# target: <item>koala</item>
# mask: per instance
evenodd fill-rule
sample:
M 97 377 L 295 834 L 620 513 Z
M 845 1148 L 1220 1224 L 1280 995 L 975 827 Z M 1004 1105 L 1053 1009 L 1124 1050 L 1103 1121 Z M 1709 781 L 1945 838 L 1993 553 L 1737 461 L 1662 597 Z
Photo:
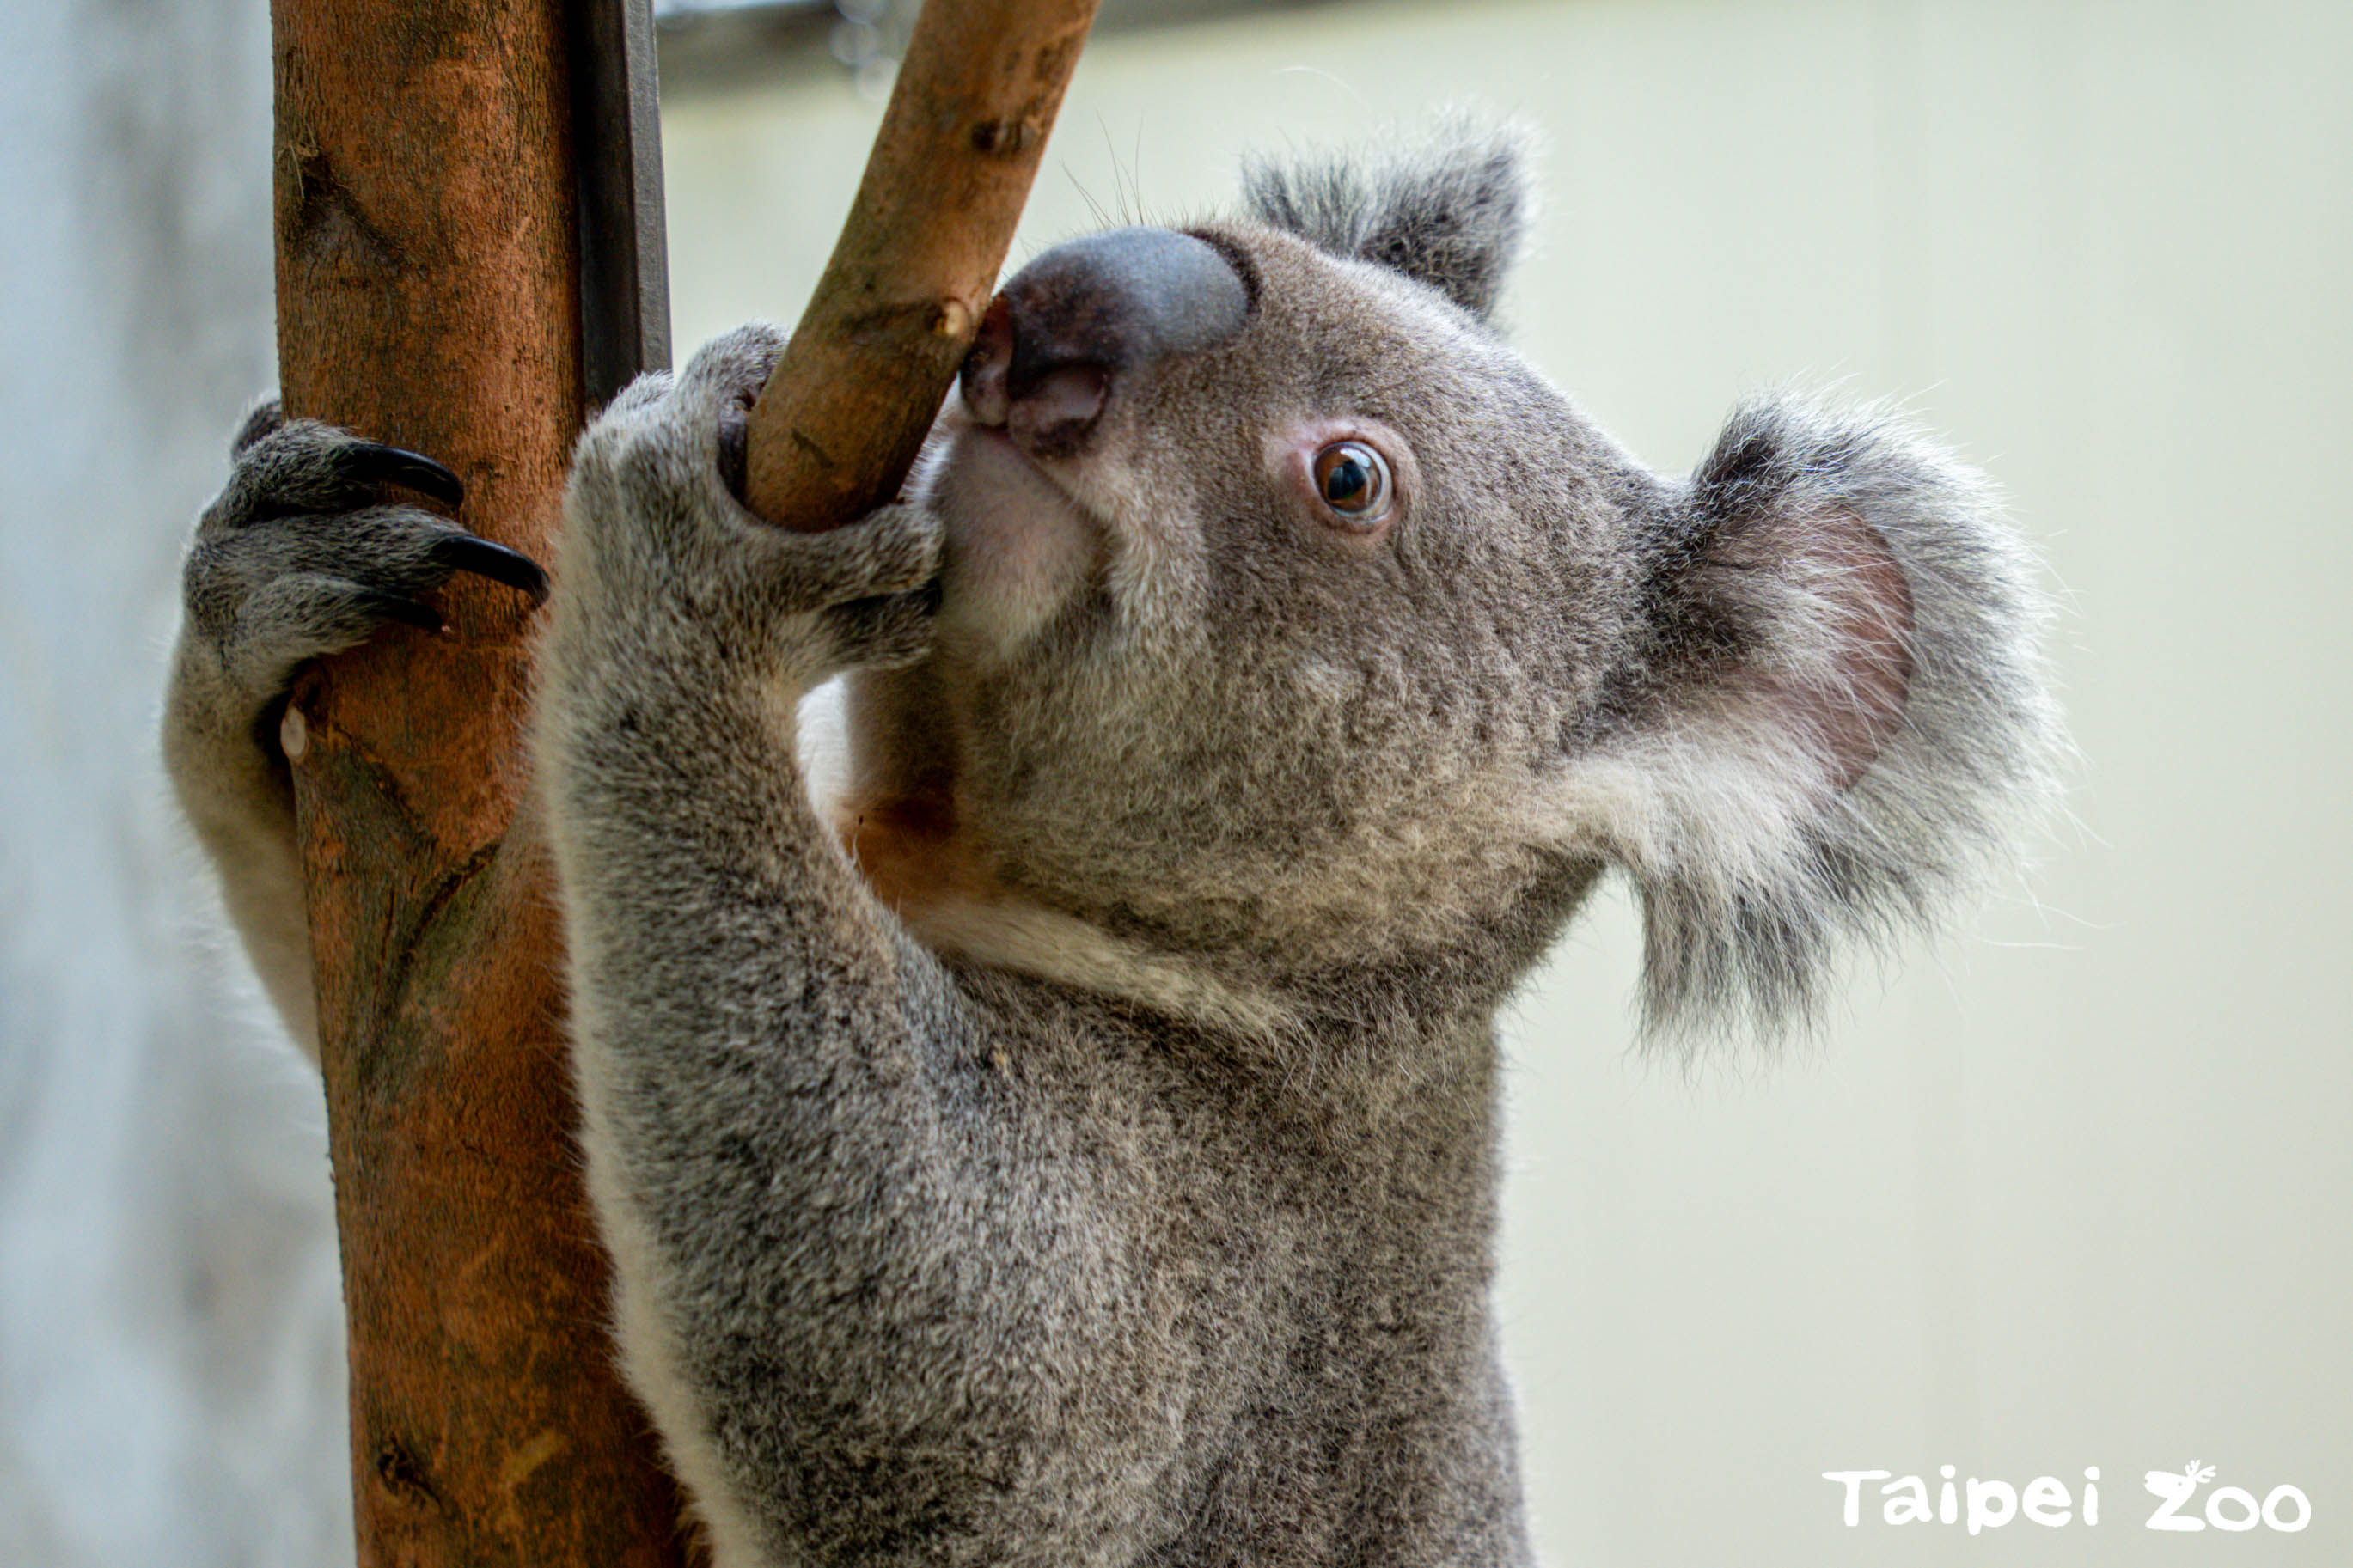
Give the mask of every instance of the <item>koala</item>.
M 1660 1040 L 1803 1026 L 1850 952 L 1936 923 L 2016 842 L 2047 792 L 2059 731 L 2039 663 L 2036 575 L 1981 480 L 1894 416 L 1778 396 L 1747 402 L 1688 478 L 1646 468 L 1503 342 L 1492 316 L 1523 227 L 1524 161 L 1510 136 L 1481 132 L 1387 154 L 1251 165 L 1240 215 L 1182 229 L 1119 228 L 1046 251 L 1001 289 L 908 497 L 832 533 L 776 530 L 741 502 L 745 416 L 783 342 L 754 325 L 628 388 L 579 440 L 544 633 L 533 745 L 538 805 L 567 931 L 571 1022 L 591 1197 L 616 1266 L 617 1342 L 724 1568 L 809 1563 L 1508 1565 L 1530 1560 L 1491 1291 L 1499 1169 L 1496 1016 L 1605 873 L 1629 878 L 1645 921 L 1641 1018 Z M 431 620 L 422 597 L 454 570 L 545 593 L 538 569 L 394 493 L 454 500 L 454 480 L 424 459 L 264 412 L 241 437 L 235 479 L 198 530 L 169 742 L 175 778 L 230 878 L 232 907 L 299 1027 L 303 951 L 272 709 L 298 662 L 390 620 Z M 815 798 L 801 757 L 801 700 L 844 676 L 849 746 L 838 792 Z

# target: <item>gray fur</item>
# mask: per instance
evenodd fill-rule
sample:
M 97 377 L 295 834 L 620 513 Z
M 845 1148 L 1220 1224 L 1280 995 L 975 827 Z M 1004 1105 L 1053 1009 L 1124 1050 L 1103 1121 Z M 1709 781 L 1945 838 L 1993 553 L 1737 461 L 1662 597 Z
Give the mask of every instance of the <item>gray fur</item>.
M 1524 242 L 1527 202 L 1525 171 L 1527 134 L 1515 129 L 1463 121 L 1426 140 L 1405 141 L 1374 154 L 1332 154 L 1288 161 L 1252 158 L 1244 168 L 1246 210 L 1260 222 L 1295 233 L 1334 255 L 1378 262 L 1435 288 L 1476 318 L 1490 316 L 1507 272 Z
M 1248 321 L 1228 339 L 1130 364 L 1105 349 L 1070 363 L 1054 446 L 1022 447 L 1020 421 L 952 413 L 916 500 L 831 535 L 781 534 L 743 511 L 720 454 L 782 343 L 754 327 L 628 390 L 581 440 L 569 497 L 535 739 L 541 799 L 565 910 L 590 1190 L 617 1266 L 617 1341 L 726 1568 L 809 1563 L 1437 1564 L 1525 1563 L 1512 1423 L 1490 1307 L 1497 1165 L 1495 1014 L 1608 869 L 1633 877 L 1649 923 L 1645 1014 L 1662 1033 L 1802 1018 L 1840 951 L 1936 918 L 2040 801 L 2057 731 L 2038 673 L 2032 576 L 1976 479 L 1894 419 L 1768 398 L 1745 408 L 1691 480 L 1660 478 L 1628 457 L 1483 326 L 1518 231 L 1519 173 L 1500 142 L 1474 139 L 1424 163 L 1253 172 L 1251 220 L 1197 230 L 1250 288 Z M 837 820 L 810 800 L 797 751 L 799 697 L 838 672 L 850 676 L 854 756 Z M 1340 438 L 1381 450 L 1399 499 L 1377 525 L 1339 525 L 1299 483 L 1300 462 Z M 1116 346 L 1127 283 L 1065 295 Z
M 1888 409 L 1834 410 L 1804 399 L 1760 396 L 1738 410 L 1694 478 L 1682 515 L 1691 558 L 1683 591 L 1733 602 L 1732 615 L 1794 616 L 1782 627 L 1745 633 L 1751 654 L 1802 663 L 1814 650 L 1787 646 L 1813 637 L 1807 584 L 1779 582 L 1766 597 L 1746 571 L 1725 572 L 1715 555 L 1746 519 L 1859 518 L 1902 569 L 1912 607 L 1904 639 L 1912 671 L 1891 731 L 1852 785 L 1807 799 L 1746 855 L 1692 854 L 1713 835 L 1700 833 L 1631 863 L 1645 917 L 1644 1020 L 1654 1033 L 1684 1035 L 1811 1021 L 1841 942 L 1888 949 L 1908 930 L 1931 930 L 1954 902 L 2020 850 L 2015 832 L 2049 805 L 2061 732 L 2038 648 L 2047 607 L 2032 587 L 2034 573 L 1987 484 Z

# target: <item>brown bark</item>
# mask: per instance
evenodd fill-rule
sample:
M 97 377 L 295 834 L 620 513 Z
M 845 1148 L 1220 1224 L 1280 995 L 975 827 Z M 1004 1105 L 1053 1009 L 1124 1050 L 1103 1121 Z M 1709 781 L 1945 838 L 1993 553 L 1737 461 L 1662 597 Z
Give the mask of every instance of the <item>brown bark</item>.
M 396 628 L 306 682 L 296 697 L 310 740 L 296 768 L 350 1341 L 352 1442 L 359 1563 L 460 1568 L 566 1563 L 653 1568 L 682 1560 L 675 1497 L 640 1410 L 617 1377 L 605 1331 L 606 1274 L 580 1192 L 560 1015 L 560 938 L 542 864 L 508 836 L 523 784 L 519 744 L 530 680 L 524 605 L 512 591 L 460 580 L 444 600 L 451 631 L 434 637 Z M 581 405 L 578 289 L 562 0 L 275 0 L 276 188 L 281 389 L 289 409 L 437 456 L 467 481 L 466 523 L 544 561 Z
M 606 1273 L 581 1194 L 561 1030 L 561 945 L 544 861 L 516 824 L 530 671 L 527 614 L 511 591 L 460 579 L 444 600 L 450 630 L 433 637 L 396 628 L 306 677 L 293 698 L 308 738 L 295 766 L 350 1336 L 352 1439 L 360 1564 L 449 1568 L 558 1563 L 643 1568 L 681 1561 L 677 1498 L 604 1337 Z M 580 314 L 560 0 L 273 0 L 280 377 L 287 408 L 436 456 L 467 481 L 466 524 L 546 560 L 569 448 L 582 418 Z M 969 342 L 1092 15 L 1092 0 L 937 0 L 924 11 L 848 232 L 754 425 L 752 485 L 770 513 L 819 525 L 853 516 L 896 488 Z
M 1010 242 L 1060 103 L 1095 12 L 1095 0 L 969 0 L 924 6 L 857 195 L 856 207 L 782 360 L 750 417 L 747 501 L 762 516 L 813 531 L 851 521 L 895 495 L 972 341 Z

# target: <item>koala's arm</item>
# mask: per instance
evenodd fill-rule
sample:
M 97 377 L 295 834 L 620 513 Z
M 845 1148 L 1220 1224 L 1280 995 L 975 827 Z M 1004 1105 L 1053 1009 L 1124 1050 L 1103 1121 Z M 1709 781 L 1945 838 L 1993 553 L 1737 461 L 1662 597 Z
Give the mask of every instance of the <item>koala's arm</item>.
M 255 411 L 234 440 L 231 480 L 199 519 L 183 574 L 184 617 L 166 698 L 162 737 L 166 771 L 184 811 L 220 877 L 225 903 L 259 976 L 297 1045 L 315 1058 L 317 1048 L 311 950 L 295 833 L 292 789 L 279 724 L 290 682 L 305 661 L 356 644 L 389 622 L 438 629 L 440 616 L 419 599 L 458 571 L 473 572 L 543 597 L 545 579 L 534 563 L 399 497 L 417 493 L 454 510 L 463 499 L 459 480 L 436 462 L 313 422 L 284 420 L 274 401 Z
M 223 901 L 257 973 L 295 1043 L 314 1059 L 318 1051 L 310 942 L 297 849 L 290 781 L 275 736 L 259 733 L 271 715 L 266 709 L 247 712 L 223 679 L 216 653 L 194 630 L 183 630 L 167 693 L 163 742 L 166 769 L 182 809 L 219 878 Z
M 1000 1541 L 1053 1542 L 1089 1523 L 1088 1490 L 1009 1483 L 1008 1454 L 1084 1450 L 1067 1426 L 1124 1392 L 1054 1372 L 1057 1361 L 1093 1367 L 1136 1272 L 1103 1226 L 1086 1163 L 1002 1076 L 996 1023 L 877 900 L 807 797 L 792 728 L 799 697 L 837 670 L 907 663 L 927 647 L 939 525 L 923 510 L 895 506 L 831 534 L 797 535 L 749 515 L 721 477 L 722 419 L 740 419 L 782 343 L 750 328 L 708 346 L 676 379 L 642 379 L 583 438 L 575 465 L 537 711 L 536 771 L 566 924 L 574 1037 L 591 1195 L 615 1263 L 618 1337 L 627 1368 L 712 1531 L 718 1563 L 901 1560 L 941 1517 L 1004 1521 Z

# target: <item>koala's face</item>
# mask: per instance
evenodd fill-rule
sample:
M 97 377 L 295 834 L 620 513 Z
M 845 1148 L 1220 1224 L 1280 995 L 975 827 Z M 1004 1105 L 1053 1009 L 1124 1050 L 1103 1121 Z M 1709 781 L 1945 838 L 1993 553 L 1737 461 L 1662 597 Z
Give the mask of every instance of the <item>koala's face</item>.
M 1653 1008 L 1749 993 L 1770 1006 L 1801 999 L 1820 934 L 1915 895 L 1893 863 L 1927 851 L 1890 836 L 1936 709 L 2000 734 L 1978 796 L 2031 774 L 2042 710 L 2016 572 L 1951 469 L 1882 421 L 1816 426 L 1786 408 L 1746 414 L 1694 482 L 1662 480 L 1629 458 L 1493 334 L 1483 318 L 1518 236 L 1519 174 L 1510 149 L 1488 141 L 1371 172 L 1343 166 L 1254 177 L 1255 221 L 1103 235 L 1048 253 L 1008 283 L 985 325 L 929 486 L 948 527 L 938 650 L 922 685 L 950 753 L 955 827 L 1019 894 L 1155 943 L 1315 963 L 1480 943 L 1538 902 L 1556 915 L 1605 862 L 1633 868 L 1651 916 Z M 1958 658 L 1921 658 L 1926 622 L 1964 628 Z
M 1015 332 L 1048 335 L 1060 323 L 994 321 L 934 493 L 950 525 L 940 654 L 959 743 L 957 809 L 1029 889 L 1094 917 L 1143 921 L 1186 942 L 1362 943 L 1448 918 L 1494 875 L 1525 875 L 1537 778 L 1591 718 L 1617 632 L 1623 496 L 1644 482 L 1554 391 L 1468 314 L 1426 285 L 1261 225 L 1229 225 L 1187 237 L 1134 237 L 1176 285 L 1220 293 L 1192 312 L 1213 319 L 1174 353 L 1120 353 L 1017 374 Z M 1121 279 L 1060 278 L 1051 298 L 1028 301 L 1024 275 L 1006 293 L 1035 313 L 1087 311 L 1100 333 L 1153 330 L 1119 321 Z

